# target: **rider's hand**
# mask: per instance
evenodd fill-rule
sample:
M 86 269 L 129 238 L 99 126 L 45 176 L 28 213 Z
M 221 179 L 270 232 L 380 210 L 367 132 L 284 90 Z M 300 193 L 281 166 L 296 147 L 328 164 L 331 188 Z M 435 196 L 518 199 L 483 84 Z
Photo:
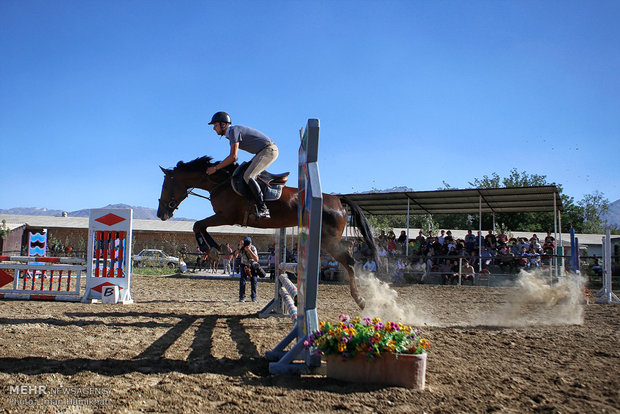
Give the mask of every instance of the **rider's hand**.
M 215 166 L 212 166 L 210 167 L 206 170 L 206 172 L 209 176 L 210 175 L 216 172 L 216 170 Z

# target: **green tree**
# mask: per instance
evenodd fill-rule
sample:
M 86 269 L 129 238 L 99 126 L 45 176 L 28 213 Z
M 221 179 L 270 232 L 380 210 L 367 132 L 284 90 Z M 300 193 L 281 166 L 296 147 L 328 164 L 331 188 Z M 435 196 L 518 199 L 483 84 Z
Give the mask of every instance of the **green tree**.
M 603 215 L 609 210 L 609 202 L 600 191 L 595 191 L 594 193 L 585 195 L 578 203 L 579 207 L 581 207 L 583 215 L 582 233 L 604 233 L 607 222 L 603 219 Z

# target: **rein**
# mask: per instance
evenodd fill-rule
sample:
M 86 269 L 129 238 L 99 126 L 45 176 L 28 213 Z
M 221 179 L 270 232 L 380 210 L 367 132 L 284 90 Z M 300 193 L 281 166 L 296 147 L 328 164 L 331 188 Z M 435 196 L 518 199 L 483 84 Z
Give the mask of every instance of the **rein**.
M 229 183 L 230 177 L 220 182 L 215 181 L 211 179 L 209 175 L 207 175 L 202 178 L 198 184 L 193 187 L 189 187 L 187 190 L 187 196 L 192 195 L 212 201 L 210 197 L 199 194 L 193 191 L 195 188 L 200 187 L 205 178 L 212 184 L 215 184 L 215 187 L 211 190 L 207 190 L 212 198 L 218 190 L 225 185 Z M 230 175 L 229 171 L 224 171 L 225 174 Z

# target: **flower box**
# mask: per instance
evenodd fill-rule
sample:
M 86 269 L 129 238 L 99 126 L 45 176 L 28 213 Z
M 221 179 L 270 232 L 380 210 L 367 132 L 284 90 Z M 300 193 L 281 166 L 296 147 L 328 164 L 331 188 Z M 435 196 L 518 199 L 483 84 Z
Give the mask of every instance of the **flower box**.
M 413 389 L 423 390 L 425 386 L 426 365 L 427 353 L 415 354 L 403 354 L 383 353 L 379 358 L 369 359 L 361 354 L 357 354 L 353 357 L 345 361 L 340 355 L 330 355 L 327 359 L 327 377 L 345 381 L 354 382 L 373 383 L 398 386 Z

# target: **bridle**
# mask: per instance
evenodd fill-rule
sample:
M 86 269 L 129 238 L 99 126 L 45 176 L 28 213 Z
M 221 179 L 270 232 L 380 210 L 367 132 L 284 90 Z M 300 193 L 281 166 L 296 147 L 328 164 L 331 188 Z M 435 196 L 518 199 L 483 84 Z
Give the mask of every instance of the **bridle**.
M 205 174 L 200 180 L 197 184 L 192 187 L 186 187 L 186 193 L 181 199 L 177 201 L 174 196 L 174 192 L 172 194 L 167 206 L 170 212 L 173 213 L 179 206 L 182 201 L 186 199 L 189 195 L 193 195 L 211 201 L 211 199 L 222 187 L 230 182 L 230 178 L 227 178 L 222 181 L 216 181 L 212 179 L 210 175 Z M 194 188 L 200 188 L 200 185 L 206 180 L 214 186 L 209 192 L 211 197 L 206 196 L 194 192 Z M 170 179 L 170 184 L 174 190 L 174 174 L 167 174 L 166 177 Z M 227 171 L 223 171 L 227 176 L 231 174 Z M 161 197 L 158 201 L 161 207 L 162 201 Z

